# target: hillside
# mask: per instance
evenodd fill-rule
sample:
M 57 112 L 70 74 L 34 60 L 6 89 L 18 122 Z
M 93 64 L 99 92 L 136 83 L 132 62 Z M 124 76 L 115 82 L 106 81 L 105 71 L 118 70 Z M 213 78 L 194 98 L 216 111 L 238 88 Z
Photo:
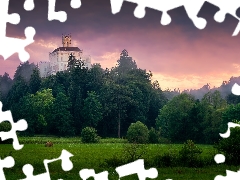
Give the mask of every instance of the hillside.
M 212 89 L 208 83 L 202 87 L 198 89 L 193 89 L 187 90 L 189 89 L 182 91 L 188 93 L 192 95 L 197 99 L 202 99 L 202 98 L 207 92 L 212 91 L 218 90 L 224 98 L 228 95 L 231 94 L 231 89 L 232 87 L 235 83 L 240 84 L 240 76 L 238 77 L 232 77 L 227 81 L 223 81 L 221 86 L 219 87 L 213 87 Z M 168 90 L 164 91 L 164 93 L 168 99 L 170 99 L 176 95 L 180 94 L 180 91 L 176 89 L 172 90 L 174 91 Z

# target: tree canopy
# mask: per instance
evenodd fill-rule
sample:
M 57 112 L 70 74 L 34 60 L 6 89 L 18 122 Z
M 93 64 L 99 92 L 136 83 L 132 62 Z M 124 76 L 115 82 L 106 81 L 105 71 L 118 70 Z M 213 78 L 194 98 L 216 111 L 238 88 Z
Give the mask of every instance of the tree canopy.
M 226 126 L 229 121 L 239 121 L 240 110 L 239 97 L 228 94 L 226 90 L 233 83 L 239 80 L 232 77 L 229 82 L 222 84 L 220 92 L 217 88 L 211 90 L 209 85 L 203 86 L 201 95 L 195 96 L 190 94 L 194 92 L 196 95 L 199 91 L 191 90 L 182 92 L 178 89 L 170 90 L 161 90 L 161 82 L 153 81 L 153 73 L 144 69 L 138 68 L 137 64 L 125 49 L 121 53 L 115 67 L 103 69 L 100 64 L 93 64 L 90 69 L 84 67 L 81 60 L 76 60 L 74 56 L 70 54 L 68 63 L 69 69 L 63 72 L 58 72 L 54 75 L 42 78 L 40 77 L 39 70 L 34 64 L 22 63 L 18 66 L 13 79 L 6 73 L 0 77 L 0 97 L 5 110 L 11 109 L 14 119 L 26 119 L 29 125 L 25 135 L 44 134 L 48 134 L 60 136 L 80 136 L 82 131 L 86 127 L 91 127 L 95 128 L 100 136 L 105 137 L 126 137 L 128 129 L 130 126 L 138 121 L 154 132 L 160 130 L 158 134 L 161 137 L 166 138 L 174 142 L 184 142 L 190 139 L 196 142 L 211 144 L 218 141 L 220 132 L 226 131 Z

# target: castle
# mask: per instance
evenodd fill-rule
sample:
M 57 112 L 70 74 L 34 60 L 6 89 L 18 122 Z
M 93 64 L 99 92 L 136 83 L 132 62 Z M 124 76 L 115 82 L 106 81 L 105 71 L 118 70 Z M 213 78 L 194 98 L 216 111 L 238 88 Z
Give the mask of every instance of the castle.
M 77 47 L 72 47 L 71 39 L 71 35 L 63 35 L 62 38 L 62 47 L 59 47 L 52 52 L 49 53 L 49 61 L 41 61 L 38 63 L 38 67 L 40 71 L 40 76 L 42 77 L 46 77 L 50 75 L 56 75 L 56 73 L 60 71 L 64 71 L 68 69 L 68 63 L 69 55 L 72 54 L 76 59 L 80 59 L 84 62 L 84 66 L 88 68 L 91 68 L 91 57 L 83 54 L 83 50 L 82 50 Z

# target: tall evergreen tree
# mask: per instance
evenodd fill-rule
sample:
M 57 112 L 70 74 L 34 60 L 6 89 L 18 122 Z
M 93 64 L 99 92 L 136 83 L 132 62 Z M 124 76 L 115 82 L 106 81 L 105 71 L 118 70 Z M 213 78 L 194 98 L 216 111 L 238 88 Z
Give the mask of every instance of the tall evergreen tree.
M 7 96 L 7 107 L 10 108 L 14 103 L 18 103 L 20 99 L 21 98 L 29 92 L 29 90 L 28 86 L 26 82 L 23 78 L 22 76 L 18 76 L 14 81 L 14 83 L 12 87 Z
M 15 81 L 16 78 L 20 76 L 28 83 L 33 72 L 33 71 L 36 67 L 37 66 L 33 63 L 30 64 L 29 61 L 27 61 L 23 63 L 19 63 L 21 64 L 18 66 L 16 71 L 15 72 L 13 80 Z
M 203 122 L 202 123 L 203 134 L 205 139 L 205 142 L 210 144 L 218 141 L 219 137 L 220 128 L 222 123 L 222 115 L 227 106 L 226 100 L 223 99 L 219 91 L 210 92 L 206 93 L 202 99 L 201 102 L 201 113 Z
M 71 70 L 70 79 L 70 85 L 68 91 L 68 92 L 71 102 L 72 107 L 71 108 L 71 113 L 73 116 L 74 122 L 76 129 L 76 133 L 79 134 L 80 134 L 82 128 L 83 118 L 81 112 L 81 111 L 83 107 L 83 99 L 87 98 L 86 97 L 87 92 L 86 87 L 86 82 L 87 70 L 83 68 L 82 70 L 80 67 L 76 67 Z
M 69 56 L 68 63 L 67 67 L 68 67 L 70 71 L 74 68 L 78 67 L 79 68 L 83 68 L 84 66 L 84 61 L 83 63 L 82 59 L 76 59 L 74 55 L 71 53 Z
M 60 92 L 61 93 L 58 93 L 56 98 L 54 102 L 52 114 L 52 119 L 56 135 L 61 136 L 73 136 L 75 133 L 75 129 L 72 116 L 70 112 L 70 110 L 71 104 L 69 99 L 64 93 Z
M 95 128 L 97 126 L 98 122 L 102 120 L 102 106 L 98 99 L 98 97 L 94 91 L 90 92 L 88 92 L 88 96 L 84 101 L 84 105 L 82 110 L 82 114 L 83 114 L 85 120 L 83 124 L 83 128 L 89 126 L 89 127 L 93 127 Z
M 3 101 L 3 105 L 6 104 L 6 99 L 9 92 L 12 87 L 13 84 L 13 80 L 10 78 L 9 74 L 5 72 L 3 76 L 0 76 L 1 77 L 0 80 L 0 85 L 1 97 L 1 101 Z
M 30 93 L 35 94 L 40 88 L 41 84 L 41 80 L 40 73 L 38 68 L 35 68 L 33 71 L 32 75 L 31 75 L 29 83 L 29 87 Z
M 94 91 L 98 94 L 101 92 L 99 92 L 104 82 L 104 69 L 102 69 L 100 64 L 93 64 L 91 69 L 88 70 L 88 75 L 89 75 L 87 83 L 87 87 L 88 91 Z
M 128 106 L 132 103 L 132 93 L 130 87 L 119 83 L 115 82 L 118 81 L 111 77 L 113 75 L 111 71 L 110 75 L 111 74 L 108 80 L 107 79 L 101 90 L 100 96 L 103 107 L 103 114 L 105 118 L 101 123 L 105 129 L 105 133 L 107 128 L 109 132 L 113 135 L 115 134 L 116 136 L 116 129 L 118 137 L 121 137 L 121 126 L 126 123 L 125 122 L 127 115 L 127 110 Z M 110 124 L 108 125 L 110 126 L 106 127 L 106 123 Z M 114 77 L 117 78 L 119 77 Z
M 27 94 L 21 98 L 19 102 L 19 103 L 15 104 L 19 107 L 16 110 L 16 117 L 13 119 L 25 119 L 27 121 L 28 125 L 28 127 L 26 131 L 20 133 L 22 134 L 30 136 L 33 136 L 35 133 L 36 125 L 37 113 L 35 111 L 36 109 L 33 104 L 34 104 L 33 99 L 34 94 Z M 20 107 L 22 108 L 19 108 Z
M 158 81 L 156 81 L 152 83 L 152 86 L 149 91 L 150 96 L 148 97 L 150 98 L 148 107 L 147 118 L 147 122 L 145 123 L 149 128 L 151 127 L 155 127 L 156 121 L 157 115 L 158 117 L 159 109 L 160 109 L 167 103 L 167 99 L 160 87 Z
M 137 69 L 137 65 L 135 61 L 132 59 L 133 58 L 129 56 L 127 50 L 125 49 L 121 52 L 120 57 L 120 59 L 116 62 L 118 63 L 117 68 L 118 70 L 117 71 L 121 74 L 123 74 L 133 69 Z
M 232 104 L 236 105 L 236 104 L 240 103 L 240 96 L 236 96 L 235 94 L 231 93 L 226 96 L 226 100 L 228 104 Z

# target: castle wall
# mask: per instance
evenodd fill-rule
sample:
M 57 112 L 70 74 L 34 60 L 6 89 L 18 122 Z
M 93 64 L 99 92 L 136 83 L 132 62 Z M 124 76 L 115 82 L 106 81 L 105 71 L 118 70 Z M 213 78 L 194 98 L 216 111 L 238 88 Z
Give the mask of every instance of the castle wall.
M 45 62 L 41 61 L 38 63 L 39 72 L 40 70 L 40 75 L 41 77 L 45 77 L 49 76 L 50 68 L 50 62 L 46 62 L 45 60 Z
M 47 62 L 43 62 L 39 63 L 39 66 L 41 77 L 45 77 L 49 75 L 54 75 L 58 72 L 60 71 L 64 71 L 68 69 L 68 67 L 67 67 L 70 54 L 72 53 L 75 58 L 78 59 L 82 59 L 84 63 L 84 66 L 90 69 L 91 67 L 91 57 L 83 54 L 83 51 L 81 50 L 77 47 L 71 47 L 71 36 L 64 36 L 63 35 L 62 40 L 63 47 L 60 47 L 56 49 L 51 53 L 49 53 L 49 61 Z

